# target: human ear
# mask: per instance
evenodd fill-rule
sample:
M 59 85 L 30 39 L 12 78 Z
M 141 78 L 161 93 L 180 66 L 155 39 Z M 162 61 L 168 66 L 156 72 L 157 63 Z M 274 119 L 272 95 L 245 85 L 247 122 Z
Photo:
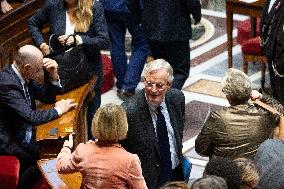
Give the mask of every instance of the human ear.
M 25 64 L 24 67 L 25 70 L 28 71 L 32 69 L 31 65 L 29 64 Z

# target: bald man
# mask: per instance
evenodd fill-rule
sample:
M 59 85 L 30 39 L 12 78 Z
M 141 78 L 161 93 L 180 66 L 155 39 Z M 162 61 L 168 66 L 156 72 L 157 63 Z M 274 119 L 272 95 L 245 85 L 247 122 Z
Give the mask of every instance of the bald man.
M 0 155 L 15 155 L 20 161 L 20 174 L 24 173 L 28 169 L 35 164 L 38 157 L 38 147 L 35 138 L 34 127 L 57 118 L 76 105 L 71 99 L 63 100 L 56 102 L 54 108 L 43 110 L 36 110 L 35 99 L 45 103 L 54 103 L 56 95 L 60 90 L 60 81 L 57 72 L 57 63 L 51 59 L 44 58 L 40 50 L 34 46 L 30 45 L 27 45 L 20 48 L 16 55 L 15 59 L 12 65 L 0 72 Z M 39 85 L 35 80 L 43 71 L 43 67 L 49 74 L 49 78 L 43 85 Z M 36 178 L 28 174 L 23 174 L 25 178 L 32 179 Z M 22 182 L 22 180 L 20 176 L 20 186 Z

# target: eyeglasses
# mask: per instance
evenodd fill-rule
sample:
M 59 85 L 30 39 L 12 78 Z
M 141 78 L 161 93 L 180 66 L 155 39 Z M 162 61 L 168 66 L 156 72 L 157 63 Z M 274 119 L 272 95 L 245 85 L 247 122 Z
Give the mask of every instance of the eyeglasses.
M 150 81 L 146 81 L 146 87 L 150 89 L 152 89 L 154 86 L 155 85 L 157 90 L 163 90 L 166 86 L 168 83 L 164 84 L 160 83 L 154 83 Z

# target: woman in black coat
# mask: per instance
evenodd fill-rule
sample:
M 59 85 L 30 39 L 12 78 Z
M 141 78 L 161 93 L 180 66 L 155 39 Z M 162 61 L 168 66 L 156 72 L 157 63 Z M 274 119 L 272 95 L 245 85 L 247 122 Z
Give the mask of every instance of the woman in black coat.
M 100 105 L 101 101 L 100 91 L 100 87 L 102 83 L 102 67 L 100 50 L 106 48 L 109 40 L 106 21 L 104 15 L 103 9 L 100 2 L 92 0 L 47 0 L 41 9 L 34 14 L 29 20 L 28 27 L 36 46 L 40 48 L 44 54 L 49 54 L 49 47 L 45 41 L 41 30 L 45 24 L 49 23 L 50 29 L 50 34 L 54 34 L 59 36 L 58 39 L 61 44 L 63 44 L 67 36 L 71 34 L 76 34 L 76 44 L 82 45 L 83 48 L 89 62 L 96 71 L 95 73 L 98 77 L 97 81 L 94 87 L 95 93 L 95 97 L 88 105 L 88 111 L 87 115 L 88 125 L 88 130 L 89 138 L 92 138 L 90 129 L 93 116 Z M 70 37 L 67 42 L 68 46 L 74 44 L 74 38 Z

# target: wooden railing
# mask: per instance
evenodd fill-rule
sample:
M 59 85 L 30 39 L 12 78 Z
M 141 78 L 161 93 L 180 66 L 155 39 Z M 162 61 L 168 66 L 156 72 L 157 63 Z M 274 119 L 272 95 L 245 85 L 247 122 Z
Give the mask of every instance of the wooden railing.
M 46 0 L 28 0 L 24 3 L 16 3 L 11 5 L 15 8 L 11 12 L 4 14 L 0 15 L 0 70 L 4 68 L 7 65 L 12 63 L 15 54 L 20 46 L 27 44 L 33 44 L 30 34 L 28 30 L 28 20 L 43 4 Z M 45 29 L 45 33 L 47 33 L 48 29 Z

